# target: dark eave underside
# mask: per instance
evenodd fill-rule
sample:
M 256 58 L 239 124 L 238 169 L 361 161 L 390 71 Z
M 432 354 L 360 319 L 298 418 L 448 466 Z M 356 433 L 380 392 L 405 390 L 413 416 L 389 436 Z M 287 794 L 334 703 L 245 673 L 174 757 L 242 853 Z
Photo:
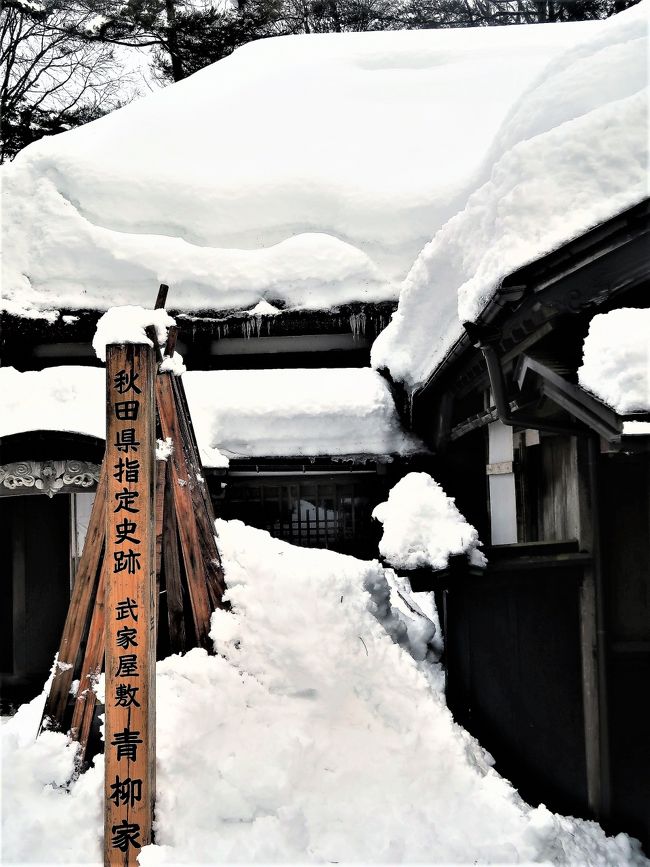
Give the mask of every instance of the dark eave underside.
M 510 275 L 477 319 L 476 328 L 490 329 L 498 334 L 499 353 L 503 361 L 509 361 L 553 329 L 555 320 L 561 317 L 590 310 L 594 313 L 615 305 L 619 295 L 650 278 L 650 201 L 646 200 L 615 218 Z M 484 363 L 480 353 L 474 352 L 473 342 L 465 332 L 457 341 L 424 385 L 413 392 L 412 406 L 443 386 L 452 375 L 455 390 L 469 389 L 479 380 L 486 377 Z

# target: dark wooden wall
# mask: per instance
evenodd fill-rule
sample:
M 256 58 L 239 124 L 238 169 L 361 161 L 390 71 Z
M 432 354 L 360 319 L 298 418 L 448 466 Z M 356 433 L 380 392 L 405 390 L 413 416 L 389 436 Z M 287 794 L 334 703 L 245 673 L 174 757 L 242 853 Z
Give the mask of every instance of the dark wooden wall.
M 33 697 L 41 690 L 50 670 L 59 641 L 67 610 L 70 592 L 70 530 L 69 497 L 60 494 L 51 499 L 44 495 L 0 498 L 0 524 L 3 530 L 2 585 L 2 628 L 11 638 L 3 642 L 2 669 L 0 673 L 0 689 L 3 706 L 11 706 Z
M 586 783 L 579 631 L 579 583 L 582 571 L 569 568 L 500 571 L 496 562 L 486 576 L 459 578 L 450 583 L 445 600 L 446 659 L 448 682 L 448 703 L 456 720 L 468 729 L 495 758 L 497 771 L 512 781 L 525 799 L 534 804 L 545 802 L 551 809 L 584 815 Z
M 643 839 L 647 848 L 650 844 L 650 725 L 647 707 L 650 694 L 650 457 L 647 453 L 638 455 L 602 455 L 600 462 L 600 494 L 603 574 L 606 596 L 610 737 L 612 768 L 612 817 L 615 829 L 625 830 Z

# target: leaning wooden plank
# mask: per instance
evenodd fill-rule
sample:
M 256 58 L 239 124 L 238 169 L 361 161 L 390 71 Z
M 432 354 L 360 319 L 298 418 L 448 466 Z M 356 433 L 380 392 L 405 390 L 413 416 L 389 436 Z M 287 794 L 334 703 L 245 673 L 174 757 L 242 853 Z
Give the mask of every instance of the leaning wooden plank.
M 160 589 L 160 580 L 162 565 L 163 535 L 164 519 L 164 507 L 166 483 L 167 471 L 167 465 L 166 460 L 156 460 L 156 467 L 155 513 L 155 555 L 156 585 L 157 595 L 159 595 Z
M 45 727 L 59 730 L 63 729 L 64 717 L 71 685 L 74 678 L 80 647 L 90 619 L 92 604 L 101 567 L 105 533 L 105 513 L 107 482 L 107 470 L 104 461 L 101 468 L 97 490 L 90 517 L 86 538 L 71 594 L 70 603 L 59 648 L 57 663 L 49 693 L 46 701 L 39 731 Z
M 157 648 L 159 624 L 159 600 L 161 589 L 162 555 L 163 543 L 164 504 L 167 473 L 167 465 L 164 459 L 156 460 L 155 519 L 155 567 L 156 583 L 154 596 L 156 605 L 154 616 L 155 636 L 155 643 Z
M 202 468 L 195 469 L 193 464 L 189 464 L 191 481 L 190 491 L 192 498 L 200 548 L 205 568 L 204 572 L 212 608 L 225 607 L 223 600 L 225 586 L 222 568 L 215 538 L 214 520 L 208 515 L 200 488 L 203 482 L 196 480 L 197 476 L 201 477 Z
M 177 340 L 178 329 L 176 325 L 169 327 L 168 332 L 167 339 L 164 352 L 165 357 L 173 358 L 175 351 L 176 344 Z
M 188 433 L 187 442 L 191 454 L 200 462 L 200 456 L 198 444 L 195 433 L 184 387 L 181 377 L 174 377 L 172 384 L 177 404 L 177 409 L 180 417 L 182 417 L 187 426 Z
M 181 424 L 186 426 L 187 433 L 186 440 L 191 461 L 197 467 L 200 478 L 199 488 L 204 500 L 207 514 L 211 524 L 213 535 L 215 515 L 213 504 L 202 471 L 202 465 L 198 443 L 196 437 L 183 383 L 181 377 L 174 377 L 173 386 L 177 409 Z
M 169 287 L 167 284 L 161 283 L 159 287 L 158 293 L 154 307 L 154 309 L 161 309 L 165 307 L 167 297 L 169 289 Z
M 171 374 L 166 373 L 156 376 L 156 396 L 163 437 L 172 439 L 172 451 L 168 461 L 168 470 L 171 469 L 171 483 L 183 558 L 194 619 L 197 645 L 208 650 L 212 648 L 209 632 L 210 617 L 212 612 L 206 579 L 206 567 L 202 554 L 191 488 L 191 479 L 190 470 L 183 447 L 182 434 L 176 410 L 171 381 Z
M 186 651 L 186 639 L 183 596 L 180 566 L 180 555 L 178 543 L 178 533 L 171 478 L 171 473 L 167 473 L 165 492 L 163 541 L 163 564 L 165 580 L 170 646 L 172 653 L 180 653 Z
M 105 613 L 105 568 L 101 568 L 90 628 L 73 714 L 70 733 L 72 738 L 79 741 L 80 747 L 77 757 L 77 766 L 81 767 L 84 763 L 96 702 L 96 695 L 94 689 L 102 670 L 104 658 Z
M 224 607 L 223 599 L 225 584 L 222 566 L 215 538 L 215 516 L 201 461 L 181 378 L 172 377 L 172 387 L 186 458 L 190 472 L 191 490 L 199 533 L 206 569 L 205 573 L 212 607 Z
M 223 598 L 225 587 L 223 572 L 215 538 L 215 517 L 211 497 L 205 480 L 198 446 L 181 377 L 171 376 L 170 380 L 176 408 L 176 414 L 180 425 L 181 437 L 186 460 L 190 471 L 188 478 L 195 507 L 195 511 L 206 569 L 205 575 L 212 608 L 224 607 Z M 166 356 L 172 357 L 175 350 L 178 329 L 173 325 L 169 330 L 165 351 Z M 163 307 L 166 299 L 166 286 L 162 283 L 156 303 L 156 307 Z M 155 331 L 151 325 L 145 332 L 158 351 Z

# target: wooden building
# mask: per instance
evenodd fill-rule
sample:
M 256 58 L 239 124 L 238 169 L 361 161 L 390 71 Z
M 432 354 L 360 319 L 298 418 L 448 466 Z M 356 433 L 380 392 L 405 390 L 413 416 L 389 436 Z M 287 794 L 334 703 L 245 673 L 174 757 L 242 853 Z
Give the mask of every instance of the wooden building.
M 65 402 L 65 377 L 56 380 L 49 412 L 27 385 L 17 400 L 33 409 L 28 421 L 17 431 L 0 437 L 0 524 L 5 561 L 1 585 L 2 609 L 0 688 L 4 709 L 13 707 L 40 691 L 57 647 L 103 456 L 102 371 L 86 371 L 92 381 L 76 388 L 74 401 Z M 352 445 L 349 454 L 328 454 L 326 432 L 324 449 L 299 452 L 290 444 L 285 454 L 267 453 L 253 441 L 242 454 L 231 454 L 228 466 L 206 466 L 206 474 L 217 515 L 228 519 L 237 518 L 295 544 L 321 547 L 365 557 L 375 556 L 380 529 L 370 514 L 397 479 L 420 459 L 415 453 L 407 457 L 371 448 L 365 453 Z M 199 316 L 176 313 L 179 330 L 178 348 L 189 370 L 226 371 L 302 368 L 309 379 L 312 368 L 328 369 L 334 382 L 343 368 L 367 368 L 371 342 L 388 321 L 395 304 L 355 304 L 328 311 L 212 312 Z M 2 325 L 1 365 L 45 376 L 69 371 L 80 382 L 80 368 L 103 367 L 90 346 L 100 312 L 65 310 L 52 324 L 45 319 L 23 319 L 5 315 Z M 65 414 L 96 397 L 97 422 L 92 430 Z M 220 395 L 210 396 L 218 406 Z M 249 433 L 243 423 L 242 439 Z
M 465 326 L 465 332 L 422 387 L 402 402 L 410 425 L 435 450 L 434 475 L 487 544 L 487 571 L 473 574 L 465 567 L 453 568 L 432 583 L 430 575 L 414 579 L 420 587 L 435 586 L 444 625 L 449 704 L 456 718 L 495 756 L 497 769 L 512 781 L 525 799 L 564 813 L 598 818 L 610 832 L 624 830 L 650 844 L 650 742 L 645 705 L 650 684 L 650 425 L 642 435 L 631 435 L 630 419 L 649 421 L 649 414 L 622 417 L 579 386 L 576 374 L 591 317 L 621 307 L 650 307 L 650 207 L 646 201 L 509 276 L 476 322 Z

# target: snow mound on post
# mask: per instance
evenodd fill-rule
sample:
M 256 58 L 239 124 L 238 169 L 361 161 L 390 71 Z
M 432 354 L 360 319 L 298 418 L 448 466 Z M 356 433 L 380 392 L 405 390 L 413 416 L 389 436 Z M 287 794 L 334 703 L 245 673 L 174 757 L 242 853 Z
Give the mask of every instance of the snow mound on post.
M 583 349 L 583 365 L 577 370 L 580 384 L 619 413 L 650 412 L 650 309 L 623 308 L 594 316 L 590 323 Z
M 152 342 L 147 336 L 144 330 L 150 326 L 155 329 L 158 344 L 163 347 L 167 338 L 168 329 L 176 324 L 175 320 L 163 309 L 146 309 L 140 306 L 127 305 L 112 307 L 98 320 L 92 343 L 93 348 L 100 361 L 106 362 L 106 346 L 110 344 L 141 344 L 153 346 Z
M 390 606 L 386 572 L 380 565 L 327 551 L 297 548 L 237 522 L 216 522 L 232 610 L 214 612 L 212 626 L 217 657 L 199 650 L 166 659 L 157 666 L 157 844 L 140 852 L 140 866 L 189 863 L 358 862 L 517 863 L 550 860 L 557 864 L 639 865 L 648 863 L 626 835 L 608 839 L 596 824 L 557 816 L 542 807 L 532 810 L 490 766 L 490 758 L 452 718 L 444 702 L 439 669 L 429 661 L 415 662 L 405 626 L 407 618 Z M 100 863 L 102 761 L 68 787 L 64 786 L 72 767 L 62 734 L 34 740 L 42 697 L 3 725 L 4 859 Z
M 448 565 L 449 557 L 465 553 L 475 565 L 485 566 L 487 560 L 477 548 L 481 545 L 476 529 L 466 521 L 455 505 L 454 499 L 447 496 L 441 486 L 425 472 L 412 472 L 400 480 L 389 492 L 388 500 L 376 506 L 372 515 L 383 524 L 383 535 L 379 545 L 379 552 L 393 567 L 407 569 L 426 567 L 442 569 Z
M 475 187 L 464 208 L 444 225 L 422 251 L 403 284 L 397 313 L 372 346 L 372 365 L 389 369 L 393 378 L 413 389 L 425 382 L 463 332 L 461 322 L 475 321 L 507 275 L 647 198 L 648 133 L 647 40 L 649 3 L 645 2 L 607 20 L 590 40 L 554 60 L 520 99 L 501 128 L 483 166 L 480 185 Z
M 513 102 L 551 58 L 602 27 L 600 21 L 528 26 L 297 36 L 255 41 L 187 79 L 76 130 L 32 144 L 3 170 L 4 305 L 17 314 L 61 308 L 105 309 L 114 304 L 147 303 L 153 285 L 169 283 L 169 309 L 193 311 L 251 307 L 262 299 L 292 308 L 326 308 L 349 302 L 392 300 L 414 258 L 435 229 L 463 204 L 466 185 Z

